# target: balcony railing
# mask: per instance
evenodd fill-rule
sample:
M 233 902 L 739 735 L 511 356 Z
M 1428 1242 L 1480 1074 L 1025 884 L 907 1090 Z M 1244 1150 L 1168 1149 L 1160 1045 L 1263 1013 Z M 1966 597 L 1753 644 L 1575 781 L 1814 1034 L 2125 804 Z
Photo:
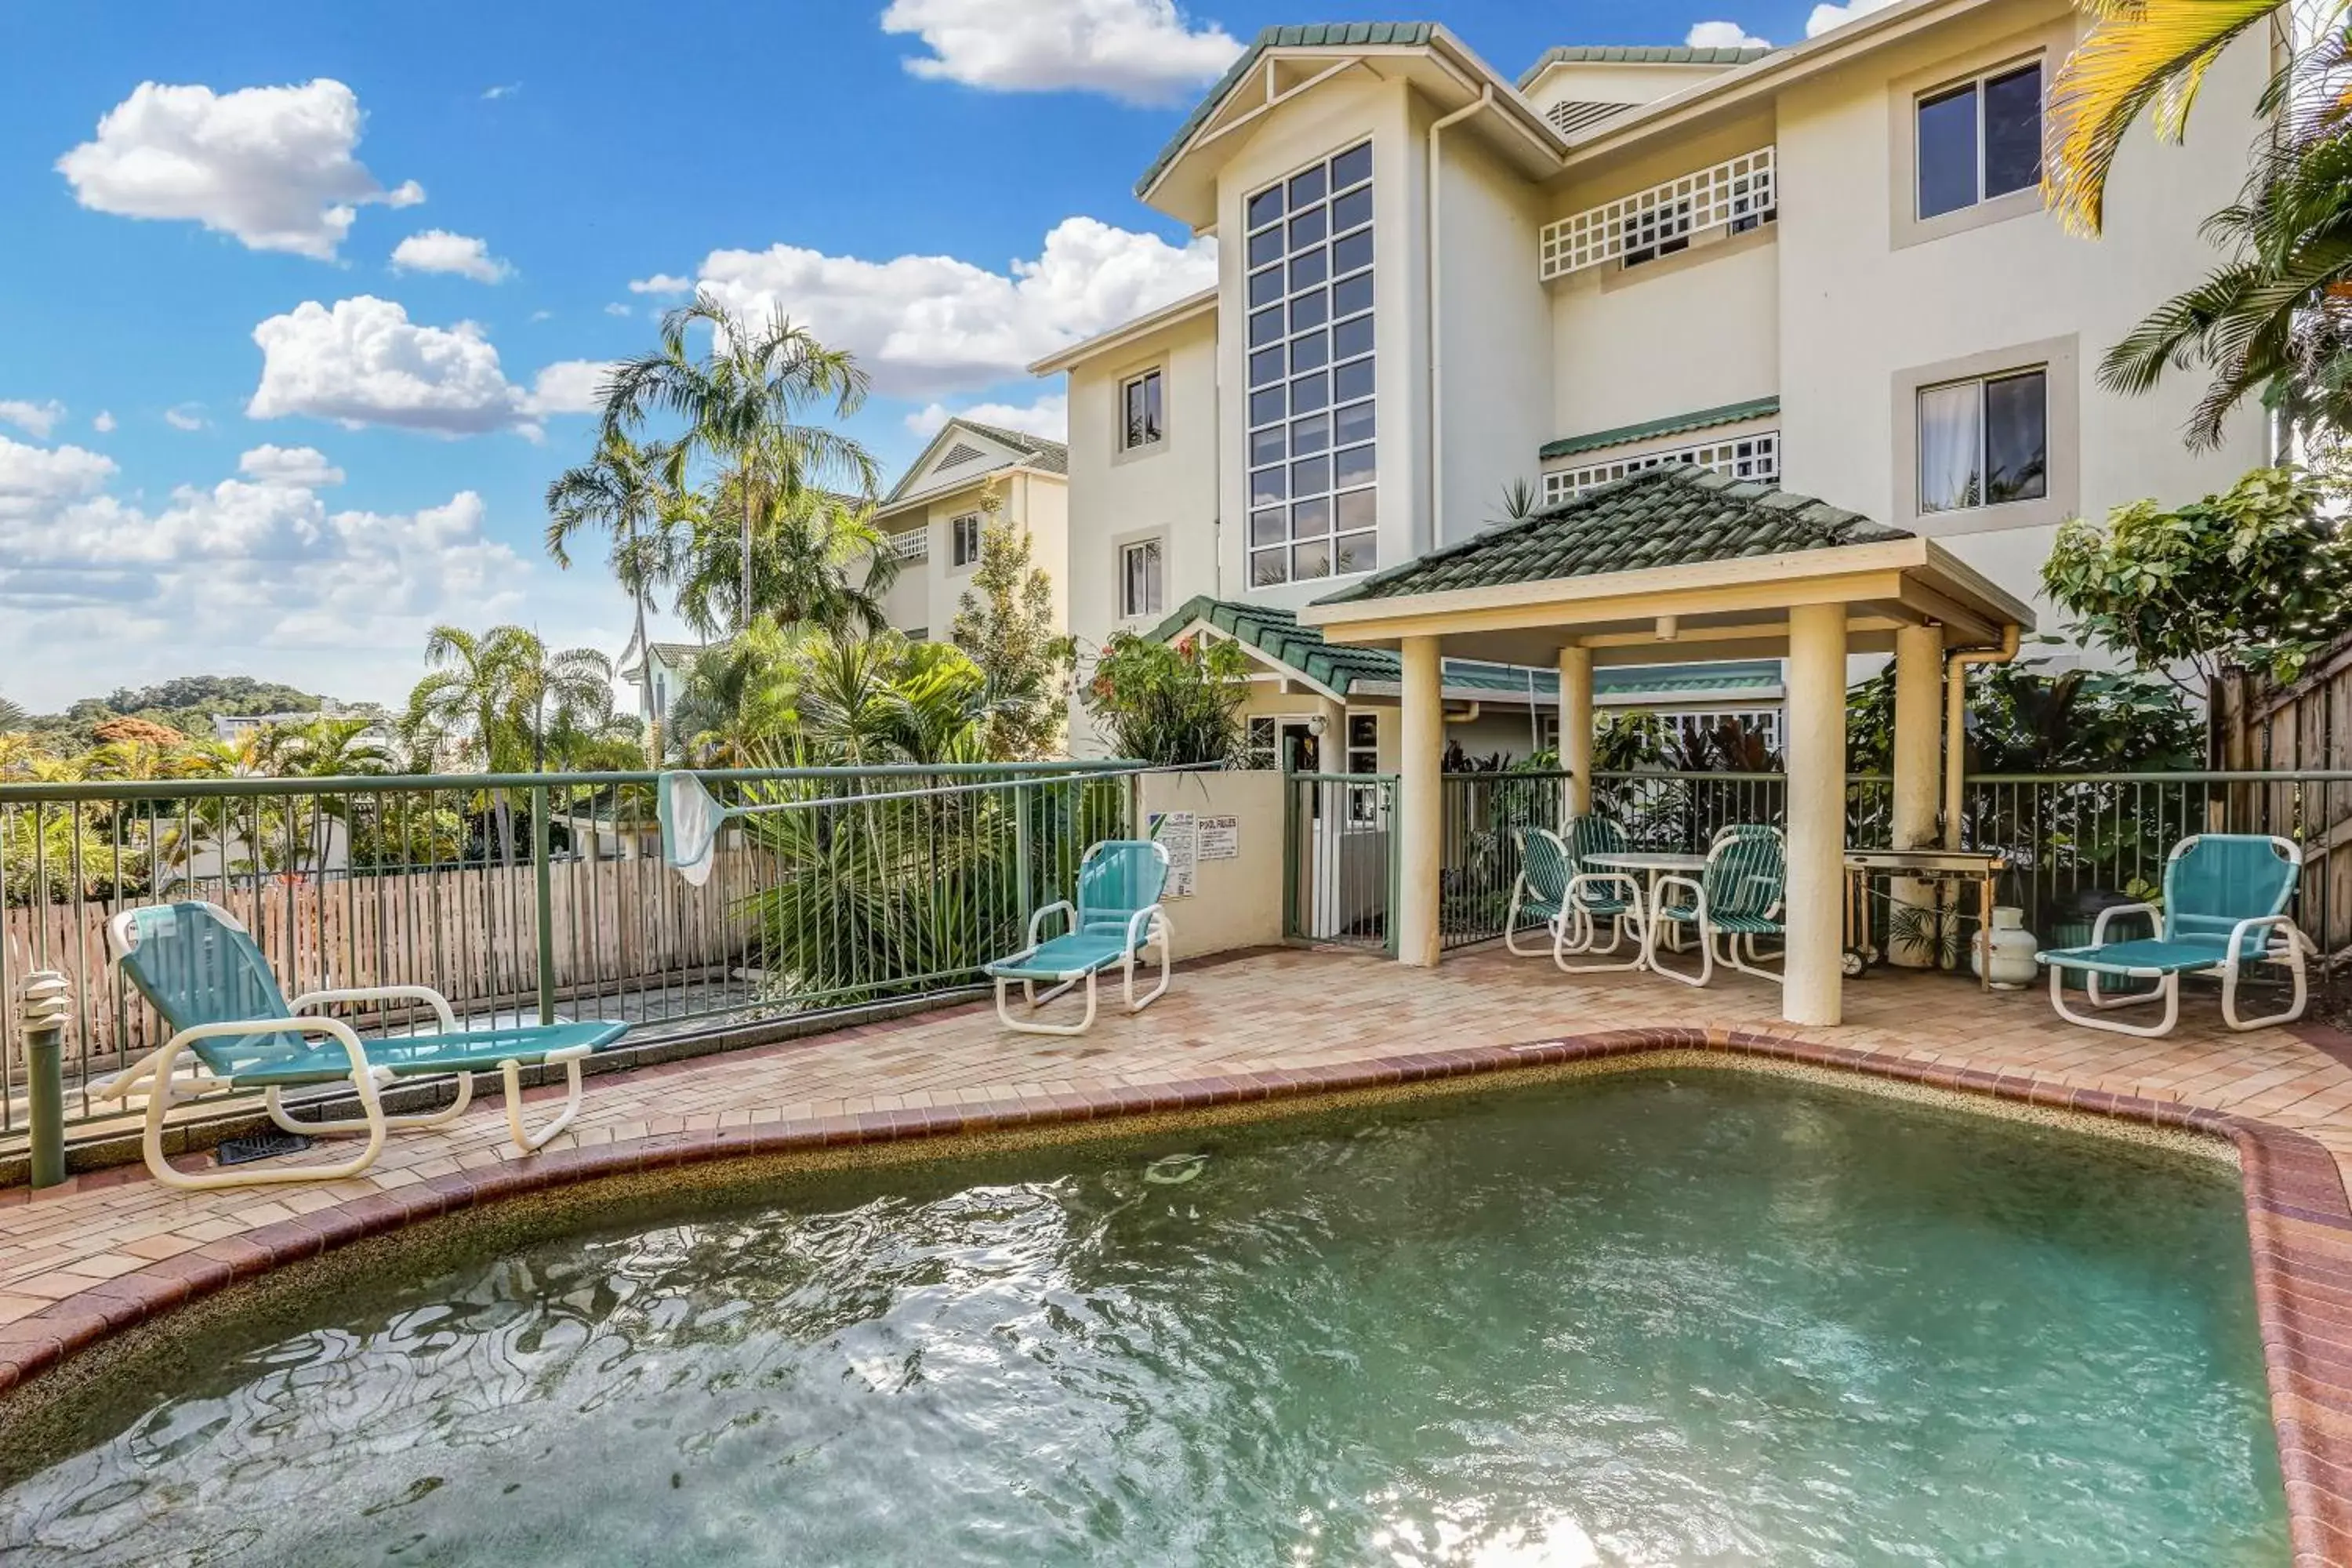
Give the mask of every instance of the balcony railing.
M 895 555 L 901 561 L 927 560 L 929 543 L 928 528 L 918 528 L 890 536 L 889 546 Z
M 1759 431 L 1665 449 L 1587 463 L 1543 474 L 1543 499 L 1547 504 L 1559 502 L 1638 471 L 1672 463 L 1688 463 L 1740 479 L 1778 486 L 1780 469 L 1778 431 Z
M 1573 215 L 1546 226 L 1539 233 L 1539 279 L 1547 281 L 1593 267 L 1620 262 L 1631 264 L 1686 247 L 1693 237 L 1715 229 L 1743 229 L 1763 222 L 1778 209 L 1775 148 L 1769 145 Z

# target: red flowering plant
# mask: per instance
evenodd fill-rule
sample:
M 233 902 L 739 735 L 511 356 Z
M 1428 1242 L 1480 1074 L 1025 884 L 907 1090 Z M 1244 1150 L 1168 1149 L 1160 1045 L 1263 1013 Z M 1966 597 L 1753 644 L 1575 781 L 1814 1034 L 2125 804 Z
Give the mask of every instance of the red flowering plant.
M 1081 699 L 1120 757 L 1162 765 L 1213 765 L 1238 760 L 1247 732 L 1240 710 L 1248 694 L 1249 658 L 1231 639 L 1187 635 L 1171 645 L 1119 631 L 1105 641 Z

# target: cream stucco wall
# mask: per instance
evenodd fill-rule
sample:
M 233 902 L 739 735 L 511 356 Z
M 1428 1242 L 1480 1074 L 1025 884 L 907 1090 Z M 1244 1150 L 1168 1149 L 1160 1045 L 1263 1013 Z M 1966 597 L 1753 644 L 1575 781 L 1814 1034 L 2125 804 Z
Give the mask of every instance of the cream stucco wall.
M 1044 569 L 1055 583 L 1055 612 L 1056 627 L 1067 626 L 1066 562 L 1069 556 L 1067 481 L 1063 477 L 1025 469 L 999 470 L 883 517 L 877 526 L 887 533 L 897 534 L 920 527 L 929 542 L 926 558 L 908 561 L 884 601 L 893 627 L 903 632 L 922 630 L 933 640 L 947 640 L 963 592 L 970 587 L 973 566 L 953 564 L 951 522 L 956 517 L 982 512 L 986 477 L 996 479 L 1003 520 L 1030 533 L 1033 564 Z
M 1236 858 L 1199 861 L 1193 895 L 1163 899 L 1163 910 L 1174 931 L 1173 953 L 1180 960 L 1232 950 L 1276 944 L 1283 940 L 1284 804 L 1280 774 L 1265 771 L 1166 773 L 1147 775 L 1142 782 L 1142 806 L 1148 819 L 1163 813 L 1180 811 L 1235 817 L 1239 853 Z
M 1502 516 L 1502 489 L 1512 478 L 1534 481 L 1537 451 L 1549 437 L 1557 358 L 1542 351 L 1551 329 L 1551 308 L 1532 263 L 1545 207 L 1540 192 L 1459 123 L 1439 133 L 1441 164 L 1437 190 L 1437 356 L 1432 374 L 1441 453 L 1434 468 L 1438 543 L 1458 542 Z M 1383 440 L 1391 429 L 1382 410 Z
M 2144 494 L 2182 500 L 2225 485 L 2265 455 L 2260 410 L 2241 413 L 2218 452 L 2188 452 L 2178 434 L 2203 380 L 2177 373 L 2154 395 L 2118 397 L 2095 385 L 2097 358 L 2160 300 L 2197 281 L 2218 259 L 2197 233 L 2206 216 L 2234 199 L 2243 180 L 2267 58 L 2259 36 L 2235 45 L 2210 73 L 2185 146 L 2159 146 L 2143 125 L 2127 138 L 2110 193 L 2108 232 L 2097 241 L 2071 236 L 2029 199 L 2017 216 L 1925 238 L 1907 232 L 1909 118 L 1917 94 L 1943 81 L 2040 53 L 2051 72 L 2075 34 L 2073 16 L 2057 6 L 1999 5 L 1783 93 L 1778 108 L 1781 215 L 1778 228 L 1784 486 L 1947 541 L 1960 558 L 2029 597 L 2060 515 L 2095 515 Z M 2053 358 L 2052 344 L 2063 344 L 2074 393 L 2063 399 L 2053 363 L 2051 407 L 2053 487 L 2052 501 L 1917 517 L 1907 444 L 1917 382 L 1938 365 L 1975 370 Z

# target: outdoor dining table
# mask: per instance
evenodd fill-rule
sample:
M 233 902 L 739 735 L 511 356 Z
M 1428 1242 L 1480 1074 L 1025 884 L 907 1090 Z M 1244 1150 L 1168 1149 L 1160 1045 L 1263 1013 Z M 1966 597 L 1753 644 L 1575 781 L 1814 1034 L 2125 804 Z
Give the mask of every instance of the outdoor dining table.
M 1595 868 L 1631 873 L 1646 873 L 1644 910 L 1654 911 L 1658 907 L 1658 882 L 1666 874 L 1695 875 L 1704 871 L 1708 860 L 1706 855 L 1684 852 L 1635 850 L 1593 853 L 1583 857 L 1586 864 Z M 1659 923 L 1654 917 L 1643 919 L 1641 947 L 1637 967 L 1643 969 L 1654 967 L 1653 954 Z

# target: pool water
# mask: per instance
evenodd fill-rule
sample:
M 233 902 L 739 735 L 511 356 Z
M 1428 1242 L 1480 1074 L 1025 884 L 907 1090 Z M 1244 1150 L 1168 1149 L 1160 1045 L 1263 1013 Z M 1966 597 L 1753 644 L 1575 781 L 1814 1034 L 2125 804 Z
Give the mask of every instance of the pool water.
M 0 1445 L 0 1562 L 31 1564 L 1084 1564 L 2253 1563 L 2287 1557 L 2236 1176 L 2221 1164 L 1758 1075 L 1697 1071 L 1573 1082 L 1160 1140 L 796 1179 L 764 1190 L 611 1208 L 587 1231 L 523 1241 L 409 1282 L 358 1278 L 302 1302 L 297 1321 L 230 1321 L 173 1351 L 169 1379 L 126 1368 Z

